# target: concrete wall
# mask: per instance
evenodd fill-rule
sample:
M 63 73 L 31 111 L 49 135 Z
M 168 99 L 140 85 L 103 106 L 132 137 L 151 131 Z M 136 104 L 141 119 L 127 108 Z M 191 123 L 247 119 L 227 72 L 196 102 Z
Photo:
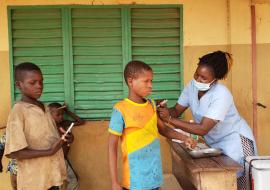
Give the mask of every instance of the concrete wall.
M 234 59 L 234 64 L 231 72 L 227 80 L 223 82 L 229 87 L 233 94 L 235 102 L 241 114 L 248 122 L 252 127 L 252 79 L 251 50 L 250 1 L 244 0 L 206 0 L 202 1 L 196 0 L 136 0 L 132 1 L 128 0 L 68 0 L 64 1 L 60 0 L 37 0 L 33 1 L 19 0 L 2 0 L 0 3 L 0 61 L 0 126 L 5 125 L 11 105 L 10 94 L 10 82 L 8 50 L 7 5 L 58 5 L 83 4 L 87 5 L 132 4 L 184 4 L 184 83 L 186 84 L 192 77 L 199 57 L 206 53 L 219 49 L 232 52 Z M 81 177 L 81 190 L 96 189 L 109 189 L 110 184 L 109 179 L 107 155 L 107 121 L 101 121 L 99 122 L 88 122 L 83 126 L 78 127 L 74 129 L 75 141 L 71 148 L 70 157 L 75 169 Z M 266 125 L 270 122 L 268 117 L 270 102 L 269 89 L 270 75 L 269 60 L 267 56 L 270 49 L 270 38 L 269 34 L 270 10 L 269 1 L 263 0 L 258 0 L 256 5 L 257 11 L 257 49 L 258 101 L 268 106 L 266 109 L 258 108 L 258 141 L 259 149 L 261 154 L 270 154 L 270 149 L 267 142 L 270 134 L 270 128 Z M 171 172 L 171 161 L 168 144 L 162 138 L 162 152 L 164 172 Z M 10 186 L 7 174 L 4 173 L 0 175 L 0 190 L 9 190 Z M 4 159 L 4 166 L 6 167 L 8 159 Z M 190 119 L 190 114 L 186 114 L 186 119 Z

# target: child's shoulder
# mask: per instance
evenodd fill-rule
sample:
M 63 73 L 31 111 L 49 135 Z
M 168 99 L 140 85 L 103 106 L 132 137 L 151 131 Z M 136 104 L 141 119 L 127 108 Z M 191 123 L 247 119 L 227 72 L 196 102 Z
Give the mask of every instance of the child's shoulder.
M 35 107 L 35 105 L 22 101 L 18 101 L 17 103 L 16 101 L 12 108 L 10 113 L 18 113 L 22 114 L 26 112 L 29 108 L 34 107 Z
M 117 107 L 122 105 L 125 104 L 125 99 L 123 99 L 119 101 L 114 104 L 114 108 L 118 108 Z
M 16 117 L 16 118 L 20 117 L 18 118 L 22 118 L 24 117 L 27 110 L 28 109 L 27 105 L 20 101 L 21 102 L 16 102 L 13 106 L 9 113 L 9 119 Z
M 27 107 L 27 104 L 21 101 L 19 101 L 15 103 L 12 108 L 12 111 L 18 111 L 22 110 Z

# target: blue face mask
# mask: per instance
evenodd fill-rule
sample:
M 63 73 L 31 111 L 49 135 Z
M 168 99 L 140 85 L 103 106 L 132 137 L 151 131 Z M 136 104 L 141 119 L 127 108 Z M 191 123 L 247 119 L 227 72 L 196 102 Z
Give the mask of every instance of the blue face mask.
M 208 83 L 204 83 L 198 82 L 194 79 L 193 78 L 193 83 L 196 88 L 200 91 L 206 91 L 210 89 L 211 88 L 211 84 L 215 81 L 215 78 L 212 82 Z

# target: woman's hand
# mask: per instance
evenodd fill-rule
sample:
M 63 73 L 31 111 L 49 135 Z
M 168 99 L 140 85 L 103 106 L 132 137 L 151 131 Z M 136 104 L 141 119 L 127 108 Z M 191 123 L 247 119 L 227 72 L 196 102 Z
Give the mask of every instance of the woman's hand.
M 159 116 L 163 121 L 168 122 L 168 121 L 170 117 L 169 109 L 164 107 L 160 107 L 159 106 L 158 111 Z
M 167 108 L 167 101 L 169 100 L 165 99 L 158 99 L 160 100 L 156 100 L 156 104 L 157 108 L 161 107 L 165 108 L 163 107 Z
M 196 147 L 197 143 L 197 141 L 195 139 L 188 137 L 184 140 L 184 142 L 187 148 L 192 149 L 194 149 Z

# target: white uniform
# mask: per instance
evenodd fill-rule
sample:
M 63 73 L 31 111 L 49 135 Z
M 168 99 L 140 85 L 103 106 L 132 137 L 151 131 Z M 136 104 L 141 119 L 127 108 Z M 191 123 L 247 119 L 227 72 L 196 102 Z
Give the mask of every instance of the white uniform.
M 225 154 L 242 165 L 244 165 L 244 155 L 240 135 L 253 141 L 254 149 L 256 154 L 256 146 L 254 138 L 252 132 L 250 128 L 246 122 L 239 114 L 236 108 L 234 103 L 233 98 L 230 92 L 224 85 L 217 83 L 212 86 L 199 100 L 198 97 L 198 89 L 194 85 L 192 80 L 184 89 L 178 100 L 178 104 L 191 109 L 194 120 L 199 124 L 204 116 L 205 117 L 220 121 L 204 136 L 206 143 L 212 147 L 222 149 L 224 154 Z M 241 172 L 237 175 L 240 176 Z

